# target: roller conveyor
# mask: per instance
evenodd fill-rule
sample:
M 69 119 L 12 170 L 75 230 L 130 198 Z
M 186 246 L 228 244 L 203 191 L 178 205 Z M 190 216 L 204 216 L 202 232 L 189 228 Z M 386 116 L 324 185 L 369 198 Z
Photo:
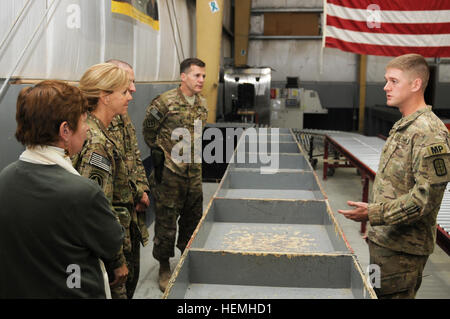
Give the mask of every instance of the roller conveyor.
M 348 136 L 335 134 L 328 135 L 333 138 L 333 139 L 350 153 L 355 155 L 362 163 L 370 169 L 376 174 L 378 167 L 381 151 L 385 141 L 380 138 L 376 137 L 369 137 L 357 134 L 352 134 Z
M 450 233 L 450 183 L 448 183 L 446 188 L 439 213 L 437 217 L 437 224 L 446 232 L 447 236 L 448 237 Z

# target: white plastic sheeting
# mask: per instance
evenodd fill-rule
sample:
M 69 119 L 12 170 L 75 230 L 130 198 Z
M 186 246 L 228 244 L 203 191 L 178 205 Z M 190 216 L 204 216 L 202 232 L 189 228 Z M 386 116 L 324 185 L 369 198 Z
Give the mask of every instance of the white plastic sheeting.
M 195 54 L 195 8 L 186 0 L 158 0 L 160 29 L 156 31 L 150 26 L 123 15 L 111 12 L 111 0 L 36 0 L 32 0 L 9 38 L 0 49 L 0 77 L 8 77 L 17 61 L 18 56 L 25 46 L 51 3 L 56 1 L 54 5 L 13 75 L 15 77 L 34 79 L 45 79 L 50 78 L 77 81 L 89 66 L 113 58 L 125 60 L 135 67 L 137 81 L 173 81 L 179 79 L 179 60 Z M 8 31 L 21 10 L 27 2 L 26 0 L 2 0 L 0 4 L 0 20 L 2 24 L 0 31 L 0 41 L 4 39 Z

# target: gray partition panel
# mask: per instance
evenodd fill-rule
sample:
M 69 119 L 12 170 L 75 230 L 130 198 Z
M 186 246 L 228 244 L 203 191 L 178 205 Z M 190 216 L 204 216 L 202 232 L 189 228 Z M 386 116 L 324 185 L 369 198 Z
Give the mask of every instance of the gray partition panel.
M 263 174 L 257 169 L 234 170 L 229 168 L 224 177 L 222 185 L 217 194 L 218 197 L 233 198 L 250 198 L 273 199 L 308 199 L 312 200 L 321 199 L 325 199 L 322 193 L 315 177 L 314 172 L 310 171 L 296 170 L 284 170 L 274 174 Z
M 299 147 L 296 142 L 285 142 L 277 141 L 273 142 L 271 139 L 259 139 L 256 141 L 252 140 L 251 142 L 247 141 L 240 143 L 237 147 L 237 152 L 255 152 L 266 153 L 270 155 L 272 153 L 293 153 L 297 154 L 300 153 Z
M 305 157 L 301 154 L 268 154 L 268 157 L 262 157 L 257 153 L 245 153 L 245 155 L 241 157 L 237 156 L 234 158 L 234 162 L 229 164 L 232 169 L 237 168 L 258 168 L 265 167 L 267 168 L 276 166 L 276 168 L 283 169 L 293 169 L 308 170 L 312 171 L 312 169 Z
M 319 190 L 319 187 L 312 172 L 297 170 L 291 170 L 286 172 L 282 172 L 274 174 L 262 174 L 258 170 L 252 171 L 236 171 L 230 170 L 225 178 L 229 180 L 228 188 L 239 189 L 260 189 L 305 190 L 313 191 L 314 190 Z
M 346 299 L 369 295 L 365 290 L 362 276 L 353 276 L 355 266 L 353 255 L 306 255 L 284 254 L 260 254 L 204 251 L 191 248 L 187 254 L 183 265 L 176 270 L 177 273 L 182 267 L 184 273 L 183 278 L 187 278 L 185 273 L 187 270 L 189 282 L 187 286 L 171 280 L 165 295 L 169 298 L 303 298 Z
M 341 236 L 334 231 L 334 225 L 328 212 L 325 201 L 317 201 L 245 200 L 215 198 L 201 227 L 198 231 L 191 245 L 192 248 L 203 248 L 209 250 L 248 251 L 297 253 L 314 252 L 333 253 L 337 252 L 350 253 L 349 249 Z

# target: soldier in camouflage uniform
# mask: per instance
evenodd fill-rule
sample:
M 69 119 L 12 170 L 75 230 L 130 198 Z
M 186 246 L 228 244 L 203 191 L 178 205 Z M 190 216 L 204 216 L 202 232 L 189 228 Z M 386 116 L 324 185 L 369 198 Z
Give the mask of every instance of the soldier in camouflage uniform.
M 130 230 L 131 250 L 129 254 L 125 252 L 129 273 L 127 278 L 126 289 L 128 299 L 132 298 L 137 285 L 140 269 L 140 244 L 147 246 L 149 236 L 146 224 L 146 210 L 150 204 L 148 193 L 150 191 L 144 167 L 142 163 L 141 156 L 138 145 L 134 126 L 127 113 L 122 115 L 118 115 L 112 119 L 111 123 L 108 128 L 108 132 L 114 137 L 124 156 L 128 171 L 129 182 L 132 187 L 133 193 L 134 203 L 137 203 L 135 207 L 136 214 L 132 215 L 137 219 L 132 219 L 130 225 Z M 105 62 L 116 65 L 126 71 L 130 80 L 129 90 L 131 94 L 136 92 L 134 71 L 130 65 L 123 61 L 113 59 Z
M 429 255 L 433 252 L 436 238 L 436 219 L 447 183 L 450 179 L 450 147 L 448 130 L 439 118 L 431 111 L 431 107 L 425 104 L 424 93 L 429 77 L 428 65 L 422 56 L 415 54 L 408 54 L 394 59 L 387 65 L 385 78 L 387 82 L 384 89 L 387 95 L 387 105 L 398 107 L 403 116 L 399 121 L 395 123 L 383 148 L 376 177 L 374 182 L 372 203 L 347 202 L 356 209 L 350 210 L 338 210 L 346 217 L 355 221 L 369 221 L 368 236 L 370 263 L 380 266 L 380 287 L 375 287 L 378 298 L 414 298 L 421 284 L 423 270 Z
M 149 178 L 151 191 L 155 198 L 155 231 L 153 255 L 160 263 L 159 278 L 160 289 L 164 292 L 171 274 L 170 269 L 169 258 L 174 256 L 174 247 L 177 230 L 177 218 L 179 229 L 177 247 L 183 252 L 202 215 L 202 206 L 203 196 L 202 191 L 201 142 L 202 129 L 206 123 L 207 115 L 206 100 L 199 94 L 202 90 L 205 76 L 205 65 L 200 59 L 190 58 L 180 64 L 181 83 L 180 87 L 167 91 L 153 100 L 146 110 L 146 117 L 143 124 L 143 132 L 145 141 L 151 149 L 154 168 Z M 181 141 L 176 140 L 179 136 L 178 132 L 184 135 Z M 200 145 L 199 150 L 194 145 Z
M 123 114 L 127 111 L 128 103 L 132 98 L 128 90 L 129 80 L 127 73 L 116 66 L 108 63 L 93 65 L 86 71 L 80 80 L 80 88 L 84 95 L 88 98 L 90 111 L 87 121 L 90 130 L 82 150 L 73 160 L 74 166 L 81 175 L 94 180 L 100 185 L 111 204 L 114 213 L 125 230 L 125 237 L 122 249 L 113 261 L 106 261 L 105 264 L 110 280 L 112 298 L 127 299 L 126 282 L 128 271 L 126 256 L 130 254 L 132 245 L 130 239 L 130 226 L 131 220 L 137 220 L 133 195 L 133 189 L 129 181 L 126 160 L 121 147 L 107 129 L 113 117 L 119 114 Z

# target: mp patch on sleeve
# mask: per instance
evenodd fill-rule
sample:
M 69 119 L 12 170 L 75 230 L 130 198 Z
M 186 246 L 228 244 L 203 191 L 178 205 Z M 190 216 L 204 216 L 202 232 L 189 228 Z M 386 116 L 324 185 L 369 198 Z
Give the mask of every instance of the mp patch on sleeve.
M 426 154 L 423 159 L 420 170 L 426 172 L 427 178 L 431 185 L 439 184 L 444 183 L 450 181 L 450 176 L 449 172 L 450 164 L 450 158 L 449 147 L 444 143 L 438 143 L 426 147 Z
M 443 154 L 449 153 L 447 145 L 443 143 L 438 143 L 427 147 L 427 151 L 429 156 L 433 156 Z
M 90 164 L 103 170 L 111 174 L 112 172 L 111 162 L 108 159 L 101 155 L 97 153 L 93 152 L 90 157 L 89 161 L 89 165 Z

